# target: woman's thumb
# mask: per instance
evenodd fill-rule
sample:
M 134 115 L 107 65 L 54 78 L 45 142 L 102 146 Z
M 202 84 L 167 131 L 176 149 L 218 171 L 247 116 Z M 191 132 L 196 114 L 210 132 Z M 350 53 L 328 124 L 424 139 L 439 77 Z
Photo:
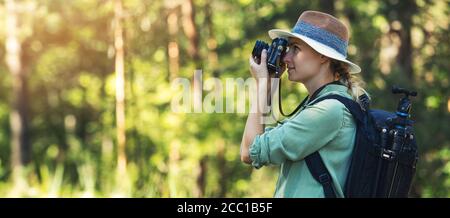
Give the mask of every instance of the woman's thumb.
M 264 66 L 266 66 L 267 51 L 266 49 L 263 49 L 261 53 L 261 62 L 260 64 Z

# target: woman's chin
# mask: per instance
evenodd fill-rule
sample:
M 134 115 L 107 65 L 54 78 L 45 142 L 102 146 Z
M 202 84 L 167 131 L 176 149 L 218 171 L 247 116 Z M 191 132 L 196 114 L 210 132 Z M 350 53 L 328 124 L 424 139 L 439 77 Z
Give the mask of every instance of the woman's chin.
M 288 74 L 288 80 L 294 82 L 296 81 L 296 79 L 293 74 L 289 73 Z

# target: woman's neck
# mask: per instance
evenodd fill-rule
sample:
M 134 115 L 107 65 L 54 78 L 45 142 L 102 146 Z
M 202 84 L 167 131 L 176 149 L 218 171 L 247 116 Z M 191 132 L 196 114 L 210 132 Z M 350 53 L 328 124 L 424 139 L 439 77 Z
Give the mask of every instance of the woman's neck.
M 330 83 L 334 81 L 334 78 L 332 77 L 326 77 L 316 76 L 307 81 L 304 82 L 304 84 L 310 96 L 317 90 L 324 85 Z

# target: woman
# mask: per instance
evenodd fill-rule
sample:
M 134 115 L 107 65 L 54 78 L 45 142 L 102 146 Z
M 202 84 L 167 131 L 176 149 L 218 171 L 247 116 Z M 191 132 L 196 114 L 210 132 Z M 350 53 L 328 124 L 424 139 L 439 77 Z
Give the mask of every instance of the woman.
M 282 124 L 274 128 L 264 128 L 261 122 L 262 113 L 255 109 L 256 113 L 249 113 L 241 144 L 241 160 L 258 168 L 269 164 L 281 165 L 280 172 L 274 196 L 279 197 L 324 197 L 324 190 L 321 184 L 313 178 L 305 162 L 304 158 L 316 151 L 318 151 L 332 179 L 332 186 L 337 197 L 344 197 L 343 190 L 348 170 L 356 133 L 356 125 L 351 114 L 343 104 L 334 99 L 325 100 L 312 105 L 314 99 L 331 94 L 336 94 L 353 99 L 358 102 L 358 97 L 365 92 L 353 79 L 353 74 L 361 71 L 360 67 L 346 59 L 348 41 L 349 37 L 347 27 L 335 17 L 321 12 L 313 11 L 307 11 L 302 13 L 292 31 L 280 30 L 269 30 L 269 36 L 273 39 L 279 37 L 289 38 L 289 48 L 283 60 L 287 68 L 288 77 L 290 81 L 303 83 L 309 94 L 306 102 L 295 115 Z M 262 51 L 261 64 L 257 64 L 251 56 L 250 61 L 250 67 L 252 75 L 257 81 L 258 99 L 265 99 L 267 95 L 267 79 L 260 79 L 269 77 L 266 65 L 266 51 Z

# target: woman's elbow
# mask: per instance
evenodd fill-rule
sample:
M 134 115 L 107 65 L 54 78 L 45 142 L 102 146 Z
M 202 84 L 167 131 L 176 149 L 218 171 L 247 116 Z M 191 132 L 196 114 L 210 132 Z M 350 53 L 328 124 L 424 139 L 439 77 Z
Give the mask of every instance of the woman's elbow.
M 247 164 L 251 164 L 252 162 L 249 156 L 247 156 L 241 155 L 241 161 Z
M 250 157 L 248 152 L 241 152 L 241 161 L 247 164 L 251 164 L 252 161 Z

